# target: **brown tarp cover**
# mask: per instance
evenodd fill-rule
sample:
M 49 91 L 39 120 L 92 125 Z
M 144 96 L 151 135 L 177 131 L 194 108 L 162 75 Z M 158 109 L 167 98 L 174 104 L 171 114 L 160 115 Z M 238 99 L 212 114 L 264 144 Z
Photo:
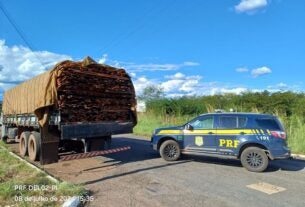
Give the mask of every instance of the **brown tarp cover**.
M 45 126 L 49 113 L 49 106 L 57 106 L 57 101 L 56 78 L 60 75 L 60 71 L 56 67 L 62 63 L 58 63 L 54 68 L 18 85 L 4 93 L 3 100 L 2 110 L 4 115 L 30 114 L 34 114 L 37 116 L 40 126 Z M 83 60 L 83 65 L 88 65 L 95 62 L 89 57 L 88 57 Z

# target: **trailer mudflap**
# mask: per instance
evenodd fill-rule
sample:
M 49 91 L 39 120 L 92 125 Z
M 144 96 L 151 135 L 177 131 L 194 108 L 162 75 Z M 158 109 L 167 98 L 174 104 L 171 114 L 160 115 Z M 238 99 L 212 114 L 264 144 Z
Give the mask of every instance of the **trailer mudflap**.
M 117 134 L 121 134 L 132 133 L 134 124 L 133 122 L 99 122 L 97 123 L 72 123 L 61 125 L 61 139 L 85 138 L 98 137 L 107 136 Z
M 58 156 L 59 136 L 56 134 L 50 133 L 50 131 L 48 125 L 47 125 L 40 129 L 41 136 L 40 151 L 40 163 L 41 165 L 54 163 L 58 162 L 59 156 Z

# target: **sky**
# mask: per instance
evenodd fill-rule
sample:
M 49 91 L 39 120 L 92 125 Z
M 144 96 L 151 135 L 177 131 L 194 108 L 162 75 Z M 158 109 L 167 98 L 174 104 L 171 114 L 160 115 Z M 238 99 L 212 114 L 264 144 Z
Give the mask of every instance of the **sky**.
M 125 68 L 132 78 L 138 95 L 140 95 L 145 87 L 152 85 L 162 88 L 167 97 L 174 97 L 198 95 L 209 95 L 225 93 L 234 93 L 239 94 L 245 91 L 289 91 L 304 92 L 305 60 L 305 0 L 299 0 L 187 0 L 107 0 L 93 0 L 89 1 L 81 0 L 47 0 L 43 1 L 35 0 L 0 0 L 0 72 L 0 98 L 4 91 L 49 69 L 57 62 L 67 59 L 78 61 L 88 55 L 100 62 L 118 67 Z M 10 17 L 11 23 L 6 15 Z

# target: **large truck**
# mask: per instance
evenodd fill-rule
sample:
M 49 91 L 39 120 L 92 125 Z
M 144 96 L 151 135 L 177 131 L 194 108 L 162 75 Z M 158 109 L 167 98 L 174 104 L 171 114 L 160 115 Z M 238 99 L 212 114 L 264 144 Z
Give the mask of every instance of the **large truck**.
M 12 139 L 19 142 L 19 151 L 21 156 L 29 156 L 29 159 L 35 161 L 40 160 L 40 164 L 45 164 L 57 162 L 59 158 L 59 150 L 67 148 L 76 151 L 88 152 L 102 149 L 111 144 L 111 136 L 115 134 L 132 133 L 133 129 L 137 122 L 135 91 L 130 77 L 125 70 L 116 68 L 106 65 L 97 63 L 89 57 L 81 61 L 77 62 L 69 61 L 64 61 L 58 64 L 53 68 L 33 78 L 18 85 L 4 93 L 3 98 L 1 120 L 2 124 L 1 137 L 2 140 Z

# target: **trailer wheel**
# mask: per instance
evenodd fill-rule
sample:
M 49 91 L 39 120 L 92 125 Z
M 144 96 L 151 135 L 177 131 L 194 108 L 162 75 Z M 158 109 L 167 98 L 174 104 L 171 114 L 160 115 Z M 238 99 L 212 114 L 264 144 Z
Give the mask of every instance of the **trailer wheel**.
M 35 161 L 39 160 L 40 150 L 40 133 L 36 132 L 32 132 L 29 137 L 28 146 L 28 150 L 29 158 L 30 160 Z
M 24 131 L 26 132 L 22 132 L 21 136 L 20 134 L 19 150 L 21 156 L 23 157 L 27 155 L 28 153 L 28 144 L 30 133 L 31 132 Z

